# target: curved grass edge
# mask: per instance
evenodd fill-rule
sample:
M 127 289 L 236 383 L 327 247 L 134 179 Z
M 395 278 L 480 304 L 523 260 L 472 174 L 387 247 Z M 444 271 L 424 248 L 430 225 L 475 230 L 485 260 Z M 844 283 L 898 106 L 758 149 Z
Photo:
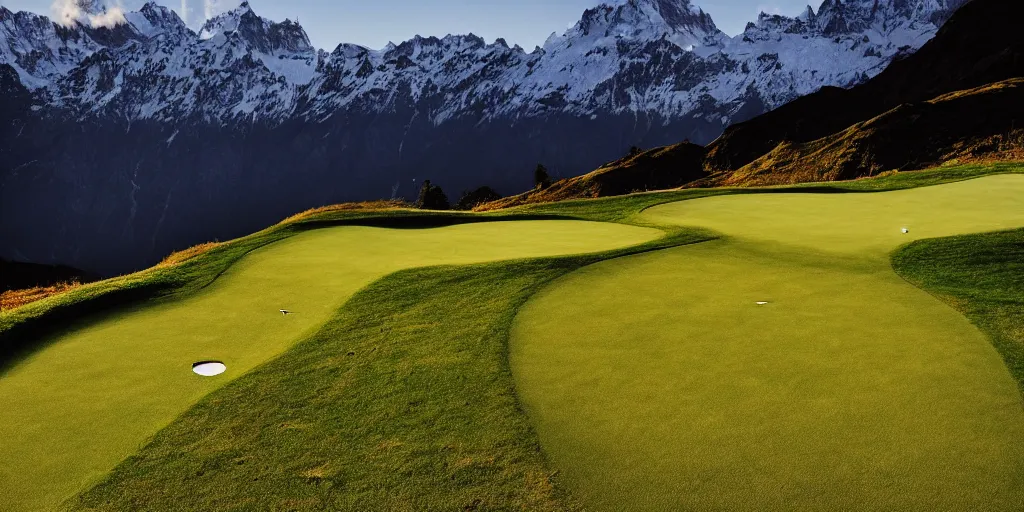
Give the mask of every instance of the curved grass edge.
M 353 296 L 322 328 L 281 355 L 211 393 L 162 430 L 138 452 L 121 463 L 100 483 L 64 504 L 65 510 L 169 509 L 259 509 L 340 510 L 468 509 L 576 510 L 580 508 L 559 484 L 518 399 L 508 361 L 509 329 L 519 309 L 531 295 L 555 279 L 597 261 L 710 240 L 716 235 L 706 231 L 676 228 L 662 238 L 636 246 L 598 253 L 461 266 L 427 267 L 400 271 L 379 279 Z M 284 425 L 301 425 L 297 441 Z M 326 439 L 346 440 L 341 449 Z
M 984 333 L 1002 358 L 1009 372 L 1024 395 L 1024 229 L 1002 231 L 919 240 L 903 246 L 891 254 L 892 269 L 906 281 L 937 298 L 962 314 Z

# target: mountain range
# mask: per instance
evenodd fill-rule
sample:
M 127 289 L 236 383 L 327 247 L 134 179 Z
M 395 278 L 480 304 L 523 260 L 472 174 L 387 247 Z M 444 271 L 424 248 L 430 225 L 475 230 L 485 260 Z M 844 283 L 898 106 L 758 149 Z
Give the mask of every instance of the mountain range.
M 636 191 L 701 187 L 775 185 L 857 179 L 882 174 L 956 164 L 1024 161 L 1024 38 L 1015 21 L 1024 17 L 1024 3 L 999 0 L 975 0 L 956 11 L 932 39 L 915 53 L 892 63 L 880 74 L 862 84 L 849 88 L 826 87 L 750 120 L 731 125 L 719 138 L 705 146 L 684 142 L 632 153 L 581 176 L 564 179 L 523 193 L 476 205 L 476 209 L 487 210 L 538 202 L 625 194 Z
M 708 14 L 687 0 L 612 0 L 585 11 L 577 24 L 531 51 L 475 36 L 418 37 L 377 50 L 344 43 L 330 52 L 313 48 L 299 23 L 270 21 L 257 15 L 247 3 L 207 21 L 198 32 L 188 28 L 174 12 L 152 2 L 131 13 L 108 12 L 91 0 L 81 3 L 82 18 L 56 22 L 34 13 L 0 11 L 0 258 L 67 264 L 108 275 L 150 265 L 172 250 L 203 241 L 236 236 L 305 208 L 349 200 L 413 196 L 422 180 L 429 179 L 456 194 L 460 190 L 486 184 L 508 194 L 531 187 L 532 167 L 540 162 L 562 176 L 581 174 L 623 155 L 630 146 L 648 147 L 686 140 L 708 144 L 729 127 L 826 87 L 848 88 L 865 82 L 926 44 L 965 0 L 828 0 L 796 17 L 763 14 L 736 37 L 722 33 Z

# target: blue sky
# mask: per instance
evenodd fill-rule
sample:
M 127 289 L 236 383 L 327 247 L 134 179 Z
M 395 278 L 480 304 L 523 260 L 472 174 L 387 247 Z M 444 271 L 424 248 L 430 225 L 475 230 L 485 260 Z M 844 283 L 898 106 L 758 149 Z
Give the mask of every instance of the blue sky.
M 598 4 L 602 0 L 250 0 L 252 7 L 261 16 L 278 21 L 297 18 L 306 30 L 315 46 L 331 50 L 340 42 L 361 44 L 373 48 L 381 48 L 389 41 L 400 42 L 417 34 L 441 36 L 450 33 L 475 33 L 489 42 L 498 37 L 504 37 L 510 45 L 518 44 L 529 50 L 543 42 L 551 32 L 561 32 L 577 21 L 584 10 Z M 760 11 L 793 15 L 800 13 L 807 6 L 807 0 L 695 0 L 694 3 L 710 13 L 720 28 L 731 36 L 741 32 L 748 21 L 753 21 Z M 193 19 L 202 18 L 207 2 L 213 12 L 234 8 L 241 0 L 185 0 L 190 6 Z M 53 0 L 0 0 L 0 4 L 14 10 L 29 10 L 49 15 Z M 163 4 L 180 11 L 182 0 L 157 0 Z M 105 0 L 111 5 L 122 1 L 125 6 L 141 5 L 142 0 Z M 817 9 L 820 0 L 813 0 L 813 5 Z

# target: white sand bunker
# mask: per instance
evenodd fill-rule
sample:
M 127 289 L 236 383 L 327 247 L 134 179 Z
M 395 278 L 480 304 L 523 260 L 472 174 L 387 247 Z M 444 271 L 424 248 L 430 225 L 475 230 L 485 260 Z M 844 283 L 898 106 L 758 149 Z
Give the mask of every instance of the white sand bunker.
M 218 375 L 226 371 L 226 365 L 218 361 L 203 361 L 192 364 L 192 368 L 193 372 L 202 376 L 213 376 Z
M 766 301 L 759 301 L 755 303 L 758 305 L 765 305 L 769 303 Z

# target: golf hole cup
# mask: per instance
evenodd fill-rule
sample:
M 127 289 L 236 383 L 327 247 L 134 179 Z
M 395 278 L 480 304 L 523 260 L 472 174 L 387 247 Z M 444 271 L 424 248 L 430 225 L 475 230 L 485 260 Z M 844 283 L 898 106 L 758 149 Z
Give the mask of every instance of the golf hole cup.
M 201 376 L 206 376 L 206 377 L 218 375 L 226 371 L 226 365 L 218 361 L 200 361 L 202 362 L 197 362 L 192 365 L 192 371 Z

